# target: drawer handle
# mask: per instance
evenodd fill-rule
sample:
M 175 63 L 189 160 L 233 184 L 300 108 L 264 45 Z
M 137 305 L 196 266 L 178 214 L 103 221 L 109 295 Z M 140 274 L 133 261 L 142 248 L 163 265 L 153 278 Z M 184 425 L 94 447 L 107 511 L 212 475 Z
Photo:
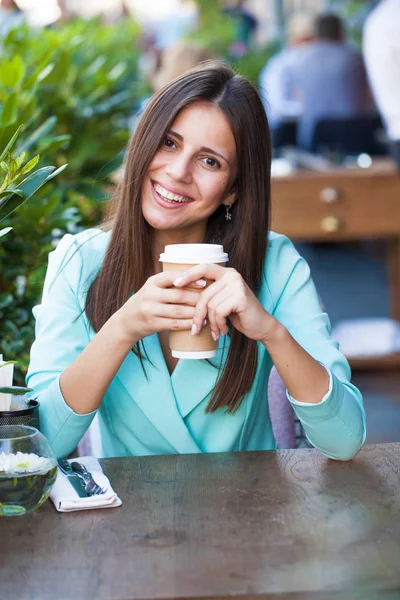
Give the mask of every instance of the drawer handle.
M 320 197 L 321 201 L 325 203 L 330 204 L 334 203 L 338 201 L 340 197 L 340 190 L 337 189 L 333 187 L 325 187 L 320 193 Z
M 324 218 L 323 218 L 321 222 L 321 228 L 324 232 L 331 233 L 339 231 L 343 227 L 344 223 L 338 218 L 334 216 L 329 216 Z

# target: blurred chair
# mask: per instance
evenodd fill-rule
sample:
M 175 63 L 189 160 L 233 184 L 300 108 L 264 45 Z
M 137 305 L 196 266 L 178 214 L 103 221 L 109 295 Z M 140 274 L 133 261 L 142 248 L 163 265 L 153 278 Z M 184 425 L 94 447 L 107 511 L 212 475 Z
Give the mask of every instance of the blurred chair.
M 92 450 L 91 435 L 89 430 L 87 430 L 83 436 L 78 444 L 76 451 L 73 453 L 77 456 L 91 456 L 92 454 Z
M 289 449 L 307 447 L 312 447 L 305 435 L 302 425 L 296 416 L 292 407 L 286 395 L 286 387 L 274 366 L 271 370 L 268 382 L 268 398 L 271 423 L 274 436 L 280 449 Z
M 271 141 L 273 150 L 278 150 L 285 147 L 290 146 L 296 146 L 297 128 L 297 123 L 294 121 L 289 121 L 287 122 L 283 122 L 279 125 L 271 129 Z
M 366 153 L 372 155 L 388 155 L 387 147 L 379 139 L 383 132 L 383 125 L 379 115 L 366 115 L 348 118 L 336 118 L 322 119 L 317 122 L 314 130 L 311 147 L 311 151 L 315 153 L 336 152 L 349 155 L 356 155 L 362 153 Z

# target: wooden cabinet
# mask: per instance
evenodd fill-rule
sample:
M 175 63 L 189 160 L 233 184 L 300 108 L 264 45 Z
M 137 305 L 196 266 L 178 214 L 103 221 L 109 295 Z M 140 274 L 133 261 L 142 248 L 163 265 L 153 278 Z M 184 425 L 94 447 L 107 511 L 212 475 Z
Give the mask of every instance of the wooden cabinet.
M 340 169 L 325 173 L 306 173 L 302 172 L 283 178 L 272 179 L 272 230 L 287 234 L 292 240 L 315 241 L 332 241 L 380 238 L 394 238 L 400 236 L 400 174 L 393 170 L 347 170 Z
M 400 322 L 400 174 L 390 160 L 366 169 L 350 169 L 338 168 L 323 172 L 300 172 L 281 178 L 272 178 L 272 230 L 286 235 L 294 241 L 331 242 L 338 242 L 346 240 L 383 239 L 387 240 L 387 255 L 391 308 L 392 317 Z M 351 361 L 358 368 L 375 366 L 400 367 L 400 355 L 392 355 L 388 357 L 365 361 L 361 359 Z

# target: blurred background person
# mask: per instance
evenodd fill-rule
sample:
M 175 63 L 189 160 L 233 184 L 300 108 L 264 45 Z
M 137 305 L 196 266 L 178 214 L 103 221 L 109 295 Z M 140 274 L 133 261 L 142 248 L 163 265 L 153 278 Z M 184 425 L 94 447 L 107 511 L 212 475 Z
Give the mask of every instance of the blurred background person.
M 316 39 L 303 48 L 296 60 L 296 64 L 293 68 L 296 92 L 301 100 L 303 109 L 298 125 L 298 146 L 308 150 L 313 150 L 313 137 L 316 126 L 319 120 L 333 118 L 350 118 L 367 114 L 372 108 L 371 98 L 362 57 L 360 53 L 345 41 L 344 25 L 339 17 L 333 14 L 325 14 L 317 17 L 315 25 Z
M 58 19 L 51 24 L 51 25 L 60 24 L 66 23 L 72 16 L 69 11 L 67 5 L 67 0 L 56 0 L 56 5 L 58 9 L 59 13 Z
M 0 5 L 0 37 L 5 37 L 10 30 L 21 25 L 24 21 L 24 15 L 14 0 L 1 0 Z
M 271 132 L 273 147 L 277 148 L 281 146 L 295 144 L 296 140 L 296 123 L 302 112 L 302 103 L 295 90 L 293 78 L 292 67 L 299 53 L 300 48 L 315 38 L 315 18 L 311 12 L 302 11 L 291 15 L 288 19 L 286 33 L 287 45 L 279 52 L 270 58 L 260 73 L 259 80 L 260 95 L 267 114 Z
M 212 54 L 209 50 L 197 43 L 189 40 L 183 40 L 174 44 L 165 50 L 162 54 L 160 68 L 154 74 L 151 79 L 153 90 L 156 91 L 169 82 L 200 63 L 213 58 Z
M 367 71 L 375 101 L 384 123 L 388 137 L 391 143 L 394 157 L 400 169 L 400 0 L 382 0 L 369 16 L 366 21 L 363 34 L 363 50 Z
M 226 2 L 224 7 L 223 12 L 233 18 L 236 23 L 236 38 L 230 49 L 230 54 L 235 57 L 244 55 L 252 44 L 254 36 L 258 26 L 258 21 L 254 14 L 248 10 L 247 5 L 248 4 L 247 0 L 236 0 L 232 2 Z
M 152 23 L 151 28 L 156 40 L 156 45 L 159 50 L 163 51 L 170 47 L 174 44 L 181 40 L 196 28 L 198 21 L 197 8 L 195 3 L 185 0 L 176 0 L 172 5 L 170 10 L 164 14 L 161 18 L 154 19 Z

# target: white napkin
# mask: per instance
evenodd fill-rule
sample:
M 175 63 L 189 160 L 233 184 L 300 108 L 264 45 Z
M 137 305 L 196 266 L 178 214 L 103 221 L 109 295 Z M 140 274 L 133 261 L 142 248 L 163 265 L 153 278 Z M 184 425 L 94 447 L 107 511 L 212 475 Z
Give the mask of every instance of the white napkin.
M 58 469 L 57 479 L 50 494 L 50 498 L 59 512 L 67 512 L 92 509 L 117 507 L 123 504 L 121 500 L 112 488 L 109 480 L 103 472 L 98 460 L 95 457 L 87 456 L 75 459 L 71 459 L 70 462 L 76 460 L 81 463 L 91 472 L 97 484 L 107 491 L 102 494 L 81 498 L 68 480 L 68 477 Z

